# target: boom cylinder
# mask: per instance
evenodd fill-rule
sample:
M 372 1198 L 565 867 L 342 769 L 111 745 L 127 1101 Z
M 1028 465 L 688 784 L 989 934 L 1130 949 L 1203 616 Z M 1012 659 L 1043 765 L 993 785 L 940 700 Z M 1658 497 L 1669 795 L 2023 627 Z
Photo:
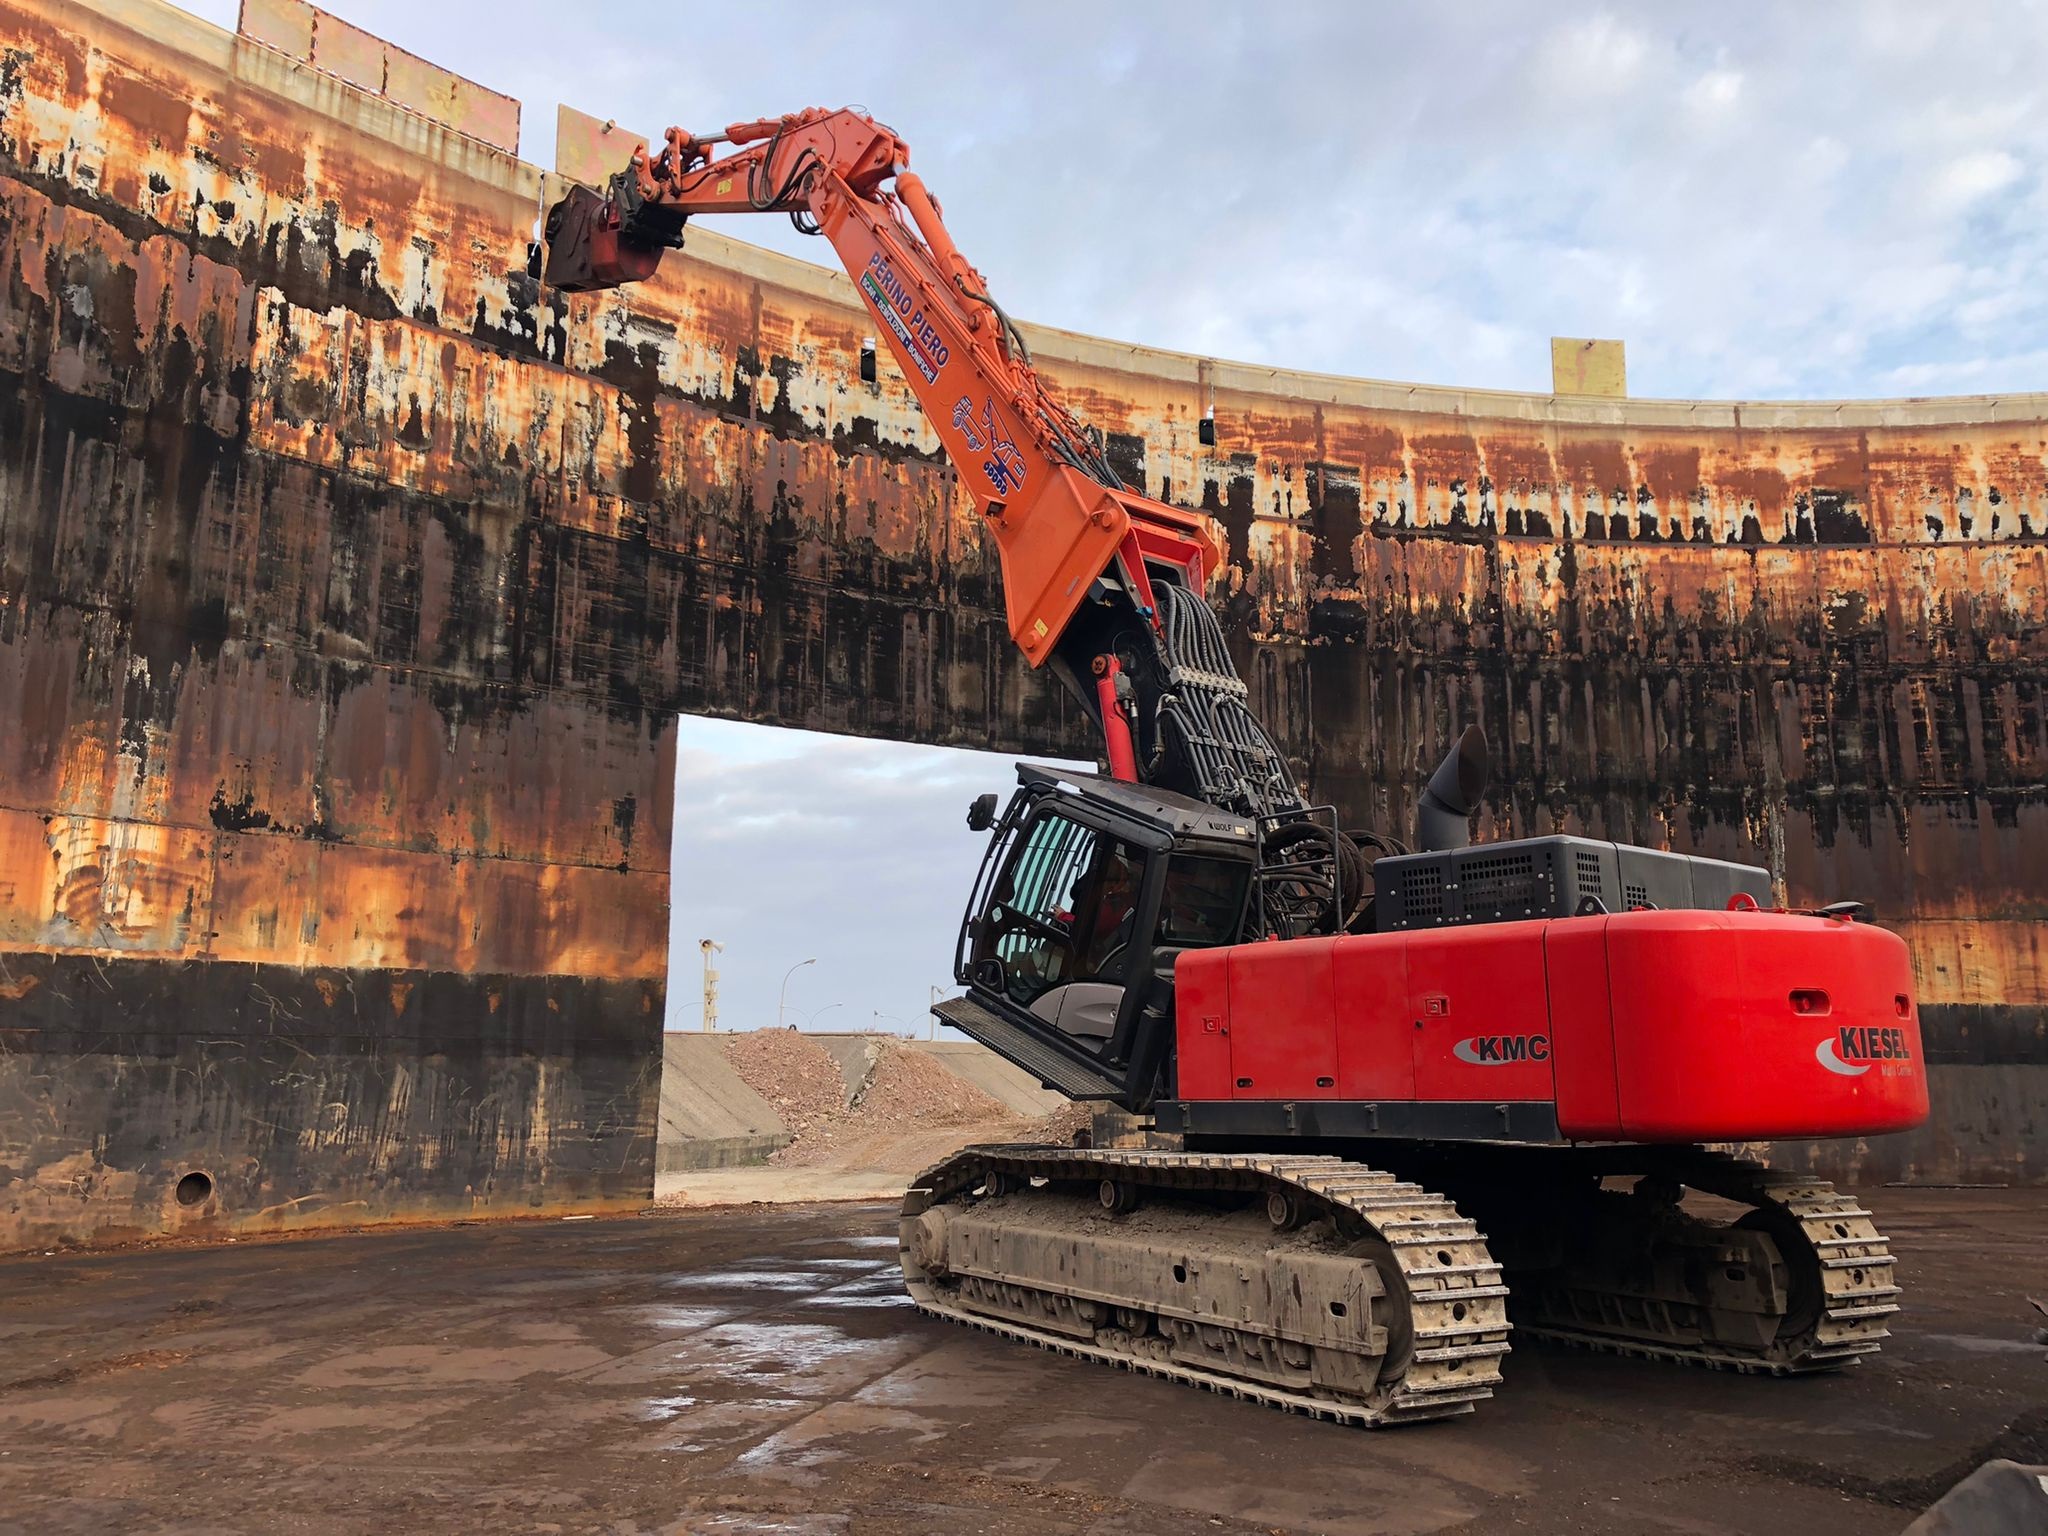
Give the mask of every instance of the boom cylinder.
M 1094 664 L 1097 695 L 1107 758 L 1113 778 L 1125 782 L 1136 782 L 1138 778 L 1133 738 L 1126 712 L 1125 694 L 1130 685 L 1124 680 L 1120 663 L 1115 656 L 1098 656 Z

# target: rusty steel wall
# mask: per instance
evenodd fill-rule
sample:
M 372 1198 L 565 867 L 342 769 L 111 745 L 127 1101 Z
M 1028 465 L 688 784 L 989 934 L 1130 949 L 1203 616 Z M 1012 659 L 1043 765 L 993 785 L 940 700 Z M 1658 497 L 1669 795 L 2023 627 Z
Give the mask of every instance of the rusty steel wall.
M 631 1203 L 651 1187 L 675 711 L 1020 752 L 1088 751 L 1073 708 L 1015 657 L 976 517 L 886 353 L 874 385 L 857 372 L 868 321 L 841 278 L 698 229 L 654 284 L 571 300 L 539 290 L 529 239 L 553 180 L 489 144 L 150 0 L 7 2 L 0 9 L 0 711 L 0 1013 L 0 1245 L 107 1234 Z M 1321 792 L 1357 818 L 1405 828 L 1419 774 L 1467 718 L 1486 725 L 1501 760 L 1486 831 L 1582 830 L 1770 862 L 1794 901 L 1865 898 L 1915 949 L 1940 1114 L 1928 1133 L 1819 1154 L 1863 1177 L 2032 1178 L 2048 1173 L 2048 978 L 2039 937 L 2048 902 L 2048 399 L 1778 406 L 1599 401 L 1409 388 L 1243 367 L 1037 329 L 1033 348 L 1134 485 L 1219 516 L 1232 564 L 1216 594 L 1259 707 Z M 199 1167 L 215 1193 L 186 1208 L 173 1189 Z
M 511 158 L 159 5 L 0 7 L 0 719 L 0 1007 L 0 1246 L 157 1232 L 642 1204 L 651 1192 L 675 720 L 592 657 L 586 614 L 612 600 L 562 573 L 582 534 L 552 517 L 544 470 L 487 401 L 539 357 L 475 341 L 482 314 L 468 285 L 497 245 L 517 273 L 536 191 Z M 212 1189 L 186 1205 L 176 1187 L 195 1171 Z

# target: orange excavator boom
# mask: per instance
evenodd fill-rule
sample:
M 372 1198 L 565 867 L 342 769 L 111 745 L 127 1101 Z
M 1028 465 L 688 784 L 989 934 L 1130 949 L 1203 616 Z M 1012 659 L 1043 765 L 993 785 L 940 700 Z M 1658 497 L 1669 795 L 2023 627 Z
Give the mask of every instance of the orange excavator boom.
M 852 109 L 814 109 L 742 123 L 702 137 L 671 127 L 659 151 L 640 144 L 603 192 L 576 187 L 548 214 L 545 282 L 568 292 L 608 289 L 652 277 L 665 250 L 680 247 L 690 217 L 718 213 L 784 213 L 802 230 L 827 238 L 980 511 L 998 549 L 1010 634 L 1033 667 L 1050 663 L 1103 730 L 1106 757 L 1119 777 L 1145 779 L 1241 812 L 1272 815 L 1302 806 L 1292 770 L 1253 716 L 1203 594 L 1225 551 L 1214 519 L 1126 487 L 1106 458 L 1100 436 L 1073 415 L 1041 380 L 1024 337 L 948 233 L 938 201 L 909 169 L 910 150 L 893 130 Z
M 1148 561 L 1179 567 L 1198 592 L 1220 559 L 1221 546 L 1211 518 L 1150 499 L 1120 483 L 1093 435 L 1045 389 L 1020 335 L 946 231 L 938 202 L 908 169 L 909 149 L 890 129 L 853 110 L 815 110 L 733 125 L 701 138 L 672 127 L 659 152 L 640 145 L 605 197 L 574 192 L 550 215 L 547 282 L 570 292 L 608 288 L 649 277 L 692 215 L 782 211 L 829 239 L 948 453 L 967 480 L 999 546 L 1012 635 L 1033 665 L 1044 663 L 1095 580 L 1122 562 L 1117 577 L 1145 594 Z

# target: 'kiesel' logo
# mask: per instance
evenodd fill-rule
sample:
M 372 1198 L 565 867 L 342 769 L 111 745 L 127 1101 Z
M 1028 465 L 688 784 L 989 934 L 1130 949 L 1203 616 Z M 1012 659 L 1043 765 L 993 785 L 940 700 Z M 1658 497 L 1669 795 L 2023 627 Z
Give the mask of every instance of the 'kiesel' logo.
M 1815 1053 L 1818 1063 L 1835 1074 L 1858 1077 L 1869 1071 L 1876 1062 L 1884 1060 L 1911 1060 L 1911 1055 L 1903 1030 L 1894 1028 L 1844 1027 L 1834 1036 L 1825 1038 L 1817 1044 Z
M 1546 1034 L 1528 1035 L 1491 1035 L 1471 1037 L 1457 1042 L 1453 1047 L 1453 1053 L 1460 1061 L 1476 1065 L 1500 1065 L 1526 1061 L 1546 1061 L 1550 1053 L 1550 1044 Z

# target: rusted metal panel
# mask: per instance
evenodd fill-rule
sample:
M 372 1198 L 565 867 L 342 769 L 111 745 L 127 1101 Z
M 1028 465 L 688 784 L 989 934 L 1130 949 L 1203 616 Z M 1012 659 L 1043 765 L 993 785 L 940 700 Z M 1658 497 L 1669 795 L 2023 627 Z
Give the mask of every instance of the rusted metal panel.
M 595 117 L 564 104 L 558 107 L 554 172 L 559 177 L 593 187 L 603 187 L 612 175 L 624 169 L 636 142 L 646 142 L 648 135 L 637 135 L 612 119 Z
M 316 10 L 302 0 L 241 0 L 237 28 L 241 35 L 309 62 L 312 56 Z
M 11 946 L 183 955 L 203 939 L 204 924 L 213 904 L 212 840 L 206 833 L 154 823 L 0 809 L 0 857 L 7 874 L 0 882 L 0 941 Z
M 539 290 L 528 247 L 542 173 L 264 46 L 143 0 L 0 4 L 0 708 L 24 728 L 0 739 L 0 941 L 6 959 L 160 966 L 206 988 L 256 976 L 273 996 L 345 973 L 371 992 L 433 976 L 450 1038 L 491 1027 L 490 976 L 598 986 L 552 1060 L 565 1073 L 616 1082 L 658 1029 L 675 710 L 1028 753 L 1091 751 L 1073 707 L 1015 657 L 977 517 L 900 376 L 858 376 L 867 319 L 841 278 L 697 229 L 652 285 L 571 299 Z M 1405 829 L 1421 773 L 1466 720 L 1485 724 L 1502 762 L 1485 831 L 1581 830 L 1770 863 L 1795 901 L 1864 897 L 1915 946 L 1947 1122 L 1905 1151 L 1837 1154 L 1916 1177 L 1991 1165 L 2048 1174 L 2048 1155 L 1981 1096 L 2029 1103 L 2048 1055 L 2040 935 L 2048 884 L 2048 400 L 1798 406 L 1571 399 L 1415 388 L 1256 369 L 1033 329 L 1041 363 L 1146 490 L 1216 514 L 1232 556 L 1215 596 L 1259 708 L 1317 786 L 1355 819 Z M 12 1019 L 7 1070 L 102 1109 L 125 1046 L 77 1052 Z M 326 1063 L 358 1124 L 395 1069 L 383 1035 L 332 1032 Z M 178 1072 L 151 1067 L 118 1112 L 179 1127 L 195 1155 L 224 1156 L 172 1102 Z M 294 1211 L 348 1203 L 363 1166 L 305 1159 L 289 1177 L 339 1182 Z M 89 1029 L 157 994 L 139 979 L 118 1004 L 69 987 Z M 110 1164 L 79 1185 L 66 1231 L 90 1232 Z M 425 1121 L 407 1120 L 386 1160 L 416 1171 Z M 523 1160 L 492 1177 L 562 1192 Z M 609 1189 L 652 1176 L 633 1151 Z
M 520 104 L 515 98 L 490 90 L 416 56 L 302 0 L 242 0 L 238 33 L 310 64 L 364 90 L 514 155 L 518 150 Z
M 24 727 L 0 740 L 0 1240 L 10 1245 L 179 1228 L 194 1219 L 167 1194 L 184 1170 L 208 1170 L 220 1190 L 202 1216 L 218 1228 L 640 1201 L 651 1181 L 652 1057 L 660 1023 L 674 730 L 669 713 L 562 691 L 531 671 L 523 635 L 552 629 L 521 596 L 535 550 L 525 448 L 453 400 L 506 359 L 467 335 L 456 359 L 436 318 L 441 265 L 471 256 L 457 229 L 503 224 L 532 194 L 513 169 L 482 189 L 483 206 L 432 205 L 399 142 L 461 167 L 491 163 L 317 77 L 293 74 L 166 9 L 117 5 L 98 11 L 5 9 L 0 199 L 0 626 L 0 704 Z M 355 154 L 325 183 L 309 179 L 309 126 L 335 108 L 360 114 Z M 303 119 L 249 79 L 301 89 Z
M 1625 345 L 1622 341 L 1553 337 L 1551 343 L 1553 390 L 1556 394 L 1621 398 L 1626 396 Z
M 180 1234 L 223 1234 L 381 1221 L 527 1214 L 542 1209 L 629 1210 L 645 1203 L 653 1163 L 661 984 L 404 969 L 360 970 L 11 953 L 0 985 L 0 1229 L 16 1247 Z M 180 1180 L 203 1173 L 208 1193 L 188 1206 L 178 1198 Z

